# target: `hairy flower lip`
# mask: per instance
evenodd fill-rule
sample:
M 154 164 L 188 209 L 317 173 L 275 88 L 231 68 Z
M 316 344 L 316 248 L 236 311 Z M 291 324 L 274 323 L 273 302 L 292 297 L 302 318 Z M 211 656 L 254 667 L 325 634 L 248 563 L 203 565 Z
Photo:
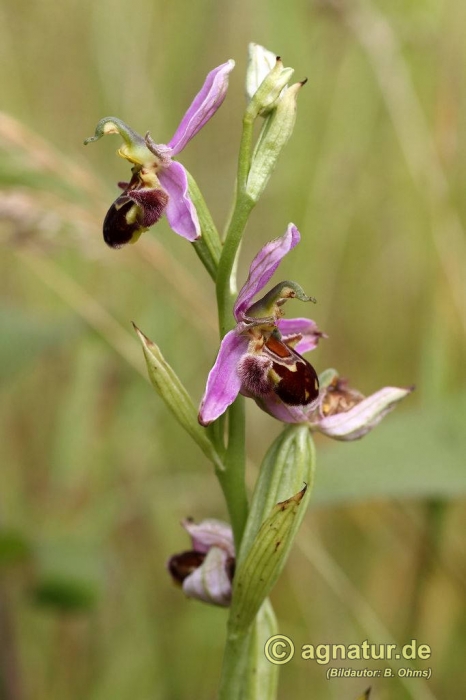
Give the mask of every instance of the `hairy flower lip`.
M 138 239 L 141 233 L 157 222 L 163 214 L 169 199 L 167 194 L 162 188 L 145 188 L 134 182 L 134 176 L 122 194 L 113 202 L 106 215 L 103 225 L 103 234 L 105 242 L 112 248 L 119 248 Z

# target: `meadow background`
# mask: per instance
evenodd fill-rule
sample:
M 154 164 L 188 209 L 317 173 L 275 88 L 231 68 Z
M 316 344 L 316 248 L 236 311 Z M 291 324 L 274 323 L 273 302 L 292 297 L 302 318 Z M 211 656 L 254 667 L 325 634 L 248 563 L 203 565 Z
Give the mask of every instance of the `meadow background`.
M 223 643 L 226 611 L 186 600 L 164 571 L 167 557 L 189 547 L 180 519 L 226 516 L 212 470 L 151 389 L 131 320 L 156 341 L 198 402 L 218 345 L 213 287 L 188 244 L 170 231 L 164 219 L 135 246 L 111 251 L 101 239 L 101 221 L 117 193 L 116 182 L 128 176 L 127 164 L 116 156 L 117 138 L 82 147 L 101 117 L 114 114 L 161 143 L 169 139 L 209 69 L 233 57 L 237 63 L 223 108 L 182 154 L 221 227 L 230 207 L 240 132 L 248 41 L 263 43 L 309 81 L 300 95 L 296 130 L 247 229 L 240 264 L 240 281 L 258 248 L 294 222 L 302 233 L 302 244 L 284 261 L 279 277 L 295 279 L 319 301 L 312 314 L 329 337 L 311 357 L 318 371 L 334 366 L 365 394 L 387 385 L 416 385 L 416 392 L 364 440 L 346 445 L 319 438 L 315 496 L 286 569 L 272 596 L 282 632 L 300 644 L 418 641 L 431 646 L 432 680 L 390 679 L 374 682 L 373 700 L 444 700 L 459 696 L 466 683 L 465 548 L 465 300 L 464 293 L 466 206 L 466 4 L 460 0 L 181 1 L 63 0 L 59 3 L 3 0 L 0 6 L 0 290 L 0 419 L 0 698 L 7 700 L 152 700 L 216 697 Z M 280 697 L 353 700 L 368 686 L 366 680 L 325 680 L 326 667 L 296 658 L 281 671 Z M 249 484 L 253 485 L 260 460 L 280 427 L 251 402 L 248 406 Z M 387 663 L 360 661 L 350 666 L 381 668 Z

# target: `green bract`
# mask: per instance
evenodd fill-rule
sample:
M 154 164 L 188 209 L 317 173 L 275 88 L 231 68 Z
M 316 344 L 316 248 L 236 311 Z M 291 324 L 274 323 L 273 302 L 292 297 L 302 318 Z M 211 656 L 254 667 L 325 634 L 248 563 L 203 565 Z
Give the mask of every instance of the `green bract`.
M 203 429 L 199 425 L 197 417 L 197 411 L 187 391 L 172 368 L 163 356 L 157 345 L 150 340 L 133 324 L 143 347 L 144 356 L 147 364 L 149 376 L 152 384 L 167 406 L 184 428 L 191 436 L 211 461 L 216 465 L 220 465 L 220 460 L 211 442 Z

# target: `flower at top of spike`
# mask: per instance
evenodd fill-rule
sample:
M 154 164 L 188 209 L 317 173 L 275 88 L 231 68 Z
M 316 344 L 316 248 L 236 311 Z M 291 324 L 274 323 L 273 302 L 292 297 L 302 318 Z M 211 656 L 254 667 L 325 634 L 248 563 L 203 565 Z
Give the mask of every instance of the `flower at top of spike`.
M 312 301 L 296 283 L 288 281 L 280 283 L 258 301 L 252 303 L 254 298 L 270 280 L 281 260 L 300 240 L 299 230 L 291 223 L 284 235 L 267 243 L 253 260 L 246 283 L 240 291 L 233 310 L 238 325 L 223 338 L 214 366 L 209 374 L 205 393 L 199 410 L 199 420 L 202 425 L 207 425 L 218 418 L 235 399 L 239 392 L 251 398 L 269 398 L 291 406 L 315 406 L 319 395 L 318 377 L 313 367 L 299 354 L 314 349 L 323 335 L 312 320 L 305 318 L 283 319 L 281 308 L 288 299 L 295 298 L 304 301 Z
M 173 231 L 192 242 L 199 238 L 201 233 L 197 213 L 189 194 L 187 171 L 180 163 L 172 160 L 213 116 L 224 100 L 228 86 L 229 75 L 235 64 L 230 60 L 211 71 L 207 76 L 203 86 L 194 99 L 168 144 L 156 144 L 148 133 L 144 138 L 129 127 L 120 119 L 113 117 L 105 117 L 98 122 L 94 136 L 85 140 L 85 144 L 95 141 L 108 134 L 119 134 L 125 142 L 117 153 L 132 164 L 132 177 L 128 183 L 118 183 L 123 191 L 110 207 L 103 224 L 104 241 L 111 247 L 118 248 L 129 242 L 135 243 L 141 234 L 153 225 L 166 213 L 169 224 Z
M 187 596 L 220 606 L 228 606 L 231 600 L 232 584 L 235 566 L 235 552 L 231 527 L 224 522 L 213 519 L 207 519 L 197 524 L 188 519 L 181 523 L 191 537 L 192 543 L 192 549 L 172 556 L 168 562 L 167 567 L 174 581 L 181 586 Z

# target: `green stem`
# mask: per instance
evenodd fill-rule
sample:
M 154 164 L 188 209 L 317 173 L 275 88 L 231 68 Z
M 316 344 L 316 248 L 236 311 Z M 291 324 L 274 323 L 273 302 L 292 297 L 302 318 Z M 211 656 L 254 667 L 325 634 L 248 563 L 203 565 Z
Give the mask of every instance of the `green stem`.
M 234 326 L 234 318 L 232 314 L 232 308 L 234 289 L 233 271 L 235 259 L 247 221 L 255 203 L 247 196 L 238 195 L 235 205 L 231 222 L 228 229 L 221 258 L 219 264 L 217 276 L 217 297 L 220 329 L 222 337 Z
M 243 126 L 238 165 L 235 202 L 231 218 L 226 235 L 222 253 L 220 258 L 217 276 L 217 295 L 220 331 L 222 338 L 228 330 L 233 327 L 234 321 L 231 311 L 233 298 L 233 291 L 236 286 L 234 278 L 234 263 L 247 221 L 255 203 L 246 193 L 248 173 L 250 168 L 253 130 L 253 120 L 247 111 L 243 119 Z
M 236 288 L 235 271 L 235 261 L 246 224 L 254 204 L 246 193 L 247 177 L 250 170 L 253 121 L 247 111 L 244 118 L 238 165 L 237 182 L 234 205 L 218 267 L 216 285 L 220 333 L 222 338 L 235 322 L 232 311 L 234 293 Z M 248 505 L 245 481 L 245 413 L 244 398 L 239 396 L 228 410 L 228 437 L 227 448 L 224 458 L 224 468 L 216 470 L 227 504 L 233 532 L 236 552 L 239 552 L 241 541 L 248 515 Z M 248 661 L 248 651 L 250 646 L 251 630 L 239 636 L 229 630 L 225 652 L 219 698 L 223 700 L 242 700 Z
M 251 164 L 252 152 L 252 145 L 254 118 L 247 109 L 243 119 L 243 125 L 238 164 L 238 192 L 243 193 L 246 191 L 247 181 Z
M 252 627 L 248 632 L 241 635 L 233 635 L 228 632 L 223 661 L 221 682 L 219 691 L 218 700 L 242 700 L 244 697 L 243 692 L 248 661 L 248 655 L 252 633 Z
M 245 482 L 245 413 L 244 398 L 240 396 L 228 410 L 228 448 L 224 458 L 224 469 L 217 468 L 216 472 L 225 497 L 233 531 L 236 550 L 238 553 L 248 514 L 248 503 Z
M 250 169 L 253 120 L 247 111 L 243 121 L 243 127 L 238 164 L 238 169 L 235 202 L 217 272 L 217 295 L 220 331 L 221 338 L 235 324 L 232 312 L 233 290 L 236 286 L 234 263 L 244 229 L 253 206 L 253 202 L 246 194 L 247 175 Z M 233 530 L 236 549 L 238 553 L 248 513 L 248 506 L 245 482 L 245 428 L 244 399 L 240 396 L 228 410 L 228 440 L 223 469 L 217 468 L 217 474 L 225 496 Z

